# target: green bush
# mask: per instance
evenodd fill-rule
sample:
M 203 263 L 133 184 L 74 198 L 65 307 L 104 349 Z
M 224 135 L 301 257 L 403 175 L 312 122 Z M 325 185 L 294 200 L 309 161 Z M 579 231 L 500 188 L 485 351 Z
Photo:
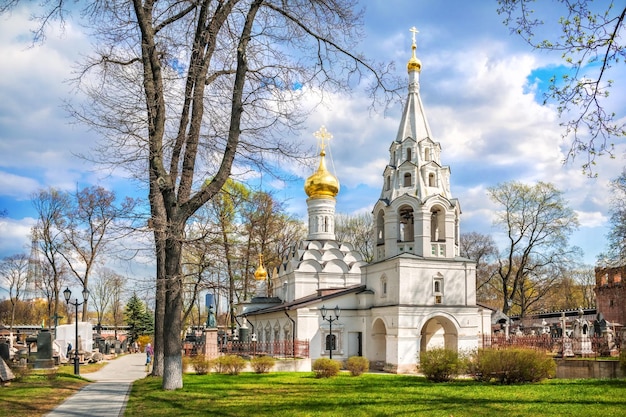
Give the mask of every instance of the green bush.
M 548 378 L 552 378 L 556 373 L 556 364 L 553 359 L 540 350 L 521 349 L 505 349 L 501 350 L 491 349 L 481 349 L 472 357 L 469 363 L 469 372 L 476 380 L 483 381 L 494 381 L 503 384 L 507 384 L 527 382 L 536 382 Z
M 190 363 L 191 366 L 194 370 L 197 375 L 205 375 L 209 373 L 212 367 L 211 361 L 207 359 L 204 355 L 198 355 L 191 358 Z
M 336 376 L 339 372 L 341 367 L 340 363 L 334 360 L 326 358 L 318 358 L 313 364 L 313 370 L 315 374 L 316 378 L 328 378 Z
M 420 352 L 420 360 L 418 368 L 425 375 L 427 379 L 436 382 L 443 382 L 451 380 L 463 371 L 463 364 L 457 352 L 455 351 L 443 348 L 436 348 L 429 350 Z
M 272 368 L 275 364 L 276 360 L 272 357 L 268 356 L 256 356 L 249 361 L 253 369 L 257 374 L 268 373 Z
M 226 355 L 218 357 L 215 361 L 215 367 L 219 373 L 227 374 L 232 375 L 237 375 L 243 370 L 246 365 L 246 360 L 236 355 Z
M 352 376 L 359 376 L 363 373 L 369 371 L 369 361 L 367 358 L 360 356 L 353 356 L 347 359 L 345 366 L 346 368 L 350 372 Z

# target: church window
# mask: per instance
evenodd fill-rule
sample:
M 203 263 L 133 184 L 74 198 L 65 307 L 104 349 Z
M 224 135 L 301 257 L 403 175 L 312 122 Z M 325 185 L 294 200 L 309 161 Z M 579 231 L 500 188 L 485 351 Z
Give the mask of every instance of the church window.
M 384 243 L 384 238 L 385 240 L 384 231 L 384 214 L 383 210 L 380 210 L 377 216 L 376 226 L 377 228 L 377 245 L 385 244 Z
M 443 300 L 443 278 L 440 276 L 436 276 L 438 277 L 434 278 L 433 285 L 433 289 L 435 304 L 442 304 Z
M 324 232 L 328 232 L 328 218 L 326 215 L 324 218 Z
M 411 174 L 409 173 L 405 173 L 404 176 L 404 181 L 403 185 L 406 187 L 410 186 L 412 185 Z
M 406 160 L 409 161 L 411 161 L 412 157 L 412 152 L 411 148 L 407 148 L 406 156 Z
M 435 177 L 434 173 L 430 173 L 428 177 L 428 182 L 430 187 L 435 187 Z
M 390 188 L 390 176 L 387 176 L 385 180 L 385 189 L 388 191 Z
M 414 215 L 413 208 L 409 206 L 402 206 L 399 210 L 399 236 L 398 240 L 404 242 L 410 242 L 414 241 Z
M 431 149 L 430 148 L 426 148 L 425 151 L 425 161 L 431 161 L 432 159 Z
M 388 288 L 387 284 L 387 280 L 386 276 L 382 276 L 380 284 L 381 284 L 381 297 L 386 297 L 387 295 Z
M 337 338 L 335 334 L 327 334 L 325 340 L 325 350 L 330 351 L 335 351 L 337 345 L 336 340 Z
M 431 242 L 441 242 L 445 241 L 445 217 L 442 210 L 438 208 L 433 208 L 431 211 Z

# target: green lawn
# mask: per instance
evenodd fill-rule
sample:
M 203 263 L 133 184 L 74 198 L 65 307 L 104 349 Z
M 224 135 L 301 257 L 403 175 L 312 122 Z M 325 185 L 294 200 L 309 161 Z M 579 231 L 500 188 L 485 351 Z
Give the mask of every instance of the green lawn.
M 529 416 L 584 416 L 621 417 L 626 415 L 626 380 L 551 380 L 543 383 L 506 386 L 482 384 L 471 381 L 462 381 L 440 384 L 430 383 L 421 377 L 401 375 L 371 374 L 355 377 L 344 374 L 332 379 L 316 379 L 309 373 L 273 373 L 262 375 L 247 373 L 236 376 L 214 374 L 203 376 L 185 375 L 183 390 L 168 392 L 160 390 L 161 379 L 149 378 L 134 383 L 125 416 L 270 416 L 274 417 L 335 416 L 496 416 L 500 417 Z

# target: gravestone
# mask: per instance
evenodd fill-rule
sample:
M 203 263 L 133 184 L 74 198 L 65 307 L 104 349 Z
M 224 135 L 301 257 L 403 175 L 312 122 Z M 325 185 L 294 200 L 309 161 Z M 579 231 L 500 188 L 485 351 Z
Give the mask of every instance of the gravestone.
M 48 329 L 42 329 L 37 336 L 37 356 L 34 365 L 35 369 L 48 369 L 54 367 L 54 361 L 52 357 L 52 335 Z
M 7 362 L 9 362 L 10 358 L 10 349 L 9 345 L 4 338 L 0 341 L 0 358 Z

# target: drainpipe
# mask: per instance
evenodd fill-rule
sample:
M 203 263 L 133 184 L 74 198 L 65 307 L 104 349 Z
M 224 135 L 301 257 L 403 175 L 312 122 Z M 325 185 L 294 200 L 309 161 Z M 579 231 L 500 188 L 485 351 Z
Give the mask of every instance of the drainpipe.
M 284 312 L 287 317 L 292 323 L 292 355 L 295 360 L 295 342 L 296 324 L 294 320 L 290 317 L 288 313 L 287 308 L 285 308 Z

